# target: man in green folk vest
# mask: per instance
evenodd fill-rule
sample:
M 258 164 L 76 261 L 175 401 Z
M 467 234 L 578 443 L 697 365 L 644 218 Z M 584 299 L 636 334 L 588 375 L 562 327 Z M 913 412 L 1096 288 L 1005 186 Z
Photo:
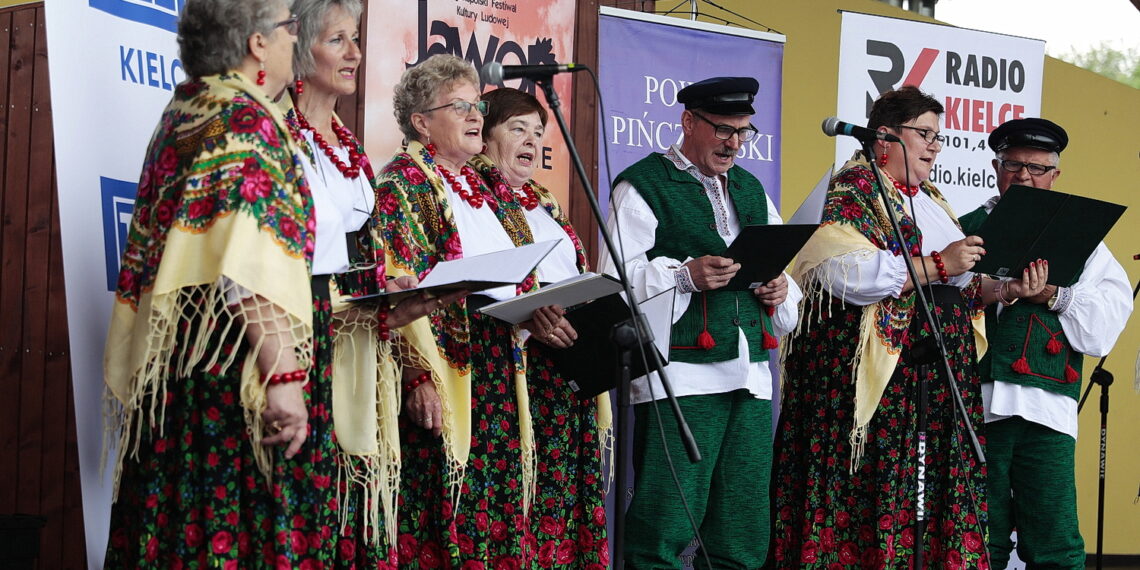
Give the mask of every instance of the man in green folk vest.
M 757 178 L 733 162 L 742 145 L 758 134 L 750 121 L 758 82 L 753 78 L 719 77 L 692 84 L 679 91 L 677 101 L 685 106 L 680 118 L 684 139 L 665 153 L 653 153 L 623 171 L 615 182 L 608 221 L 611 231 L 620 228 L 625 264 L 636 294 L 643 298 L 677 287 L 667 374 L 704 459 L 690 464 L 681 444 L 670 407 L 654 403 L 665 396 L 656 374 L 634 380 L 631 391 L 636 417 L 634 440 L 635 493 L 626 516 L 625 559 L 628 568 L 681 568 L 680 555 L 694 536 L 666 458 L 667 450 L 713 566 L 720 568 L 759 568 L 765 560 L 770 525 L 768 491 L 771 467 L 772 378 L 768 368 L 769 350 L 777 346 L 777 337 L 795 328 L 801 291 L 785 274 L 752 290 L 730 291 L 723 289 L 741 266 L 721 255 L 745 225 L 783 223 Z M 603 270 L 614 271 L 605 251 L 601 263 Z M 693 564 L 704 567 L 703 554 L 698 553 Z
M 1006 568 L 1013 546 L 1010 533 L 1016 529 L 1018 557 L 1032 568 L 1084 569 L 1085 551 L 1077 520 L 1074 463 L 1078 403 L 1084 355 L 1099 357 L 1108 353 L 1122 331 L 1133 306 L 1127 274 L 1102 242 L 1088 259 L 1075 283 L 1067 287 L 1048 286 L 1037 296 L 1022 298 L 1018 305 L 1001 298 L 987 309 L 987 335 L 991 348 L 980 362 L 986 422 L 986 453 L 988 458 L 990 547 L 993 569 Z M 994 130 L 987 141 L 997 155 L 993 161 L 999 194 L 960 220 L 967 235 L 978 228 L 1007 189 L 1013 184 L 1050 189 L 1060 174 L 1059 159 L 1069 140 L 1063 128 L 1045 119 L 1031 118 L 1008 121 Z

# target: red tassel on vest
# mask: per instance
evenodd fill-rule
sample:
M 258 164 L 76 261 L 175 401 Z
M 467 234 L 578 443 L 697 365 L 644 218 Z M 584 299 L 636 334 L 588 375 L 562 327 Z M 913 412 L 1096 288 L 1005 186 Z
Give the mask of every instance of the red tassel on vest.
M 1065 370 L 1065 378 L 1067 382 L 1074 383 L 1078 382 L 1081 378 L 1079 373 L 1073 368 L 1067 364 Z
M 710 350 L 716 346 L 715 341 L 707 329 L 698 334 L 697 345 L 704 350 Z
M 707 297 L 705 294 L 701 294 L 702 308 L 702 322 L 704 328 L 697 338 L 697 346 L 704 350 L 710 350 L 716 346 L 716 342 L 707 328 Z
M 762 347 L 769 350 L 779 348 L 779 340 L 765 328 L 763 331 L 763 336 Z M 775 312 L 775 306 L 768 305 L 764 307 L 767 314 L 771 319 Z
M 1015 361 L 1011 366 L 1014 371 L 1023 374 L 1027 374 L 1031 372 L 1030 366 L 1026 358 L 1023 356 Z
M 1051 338 L 1046 345 L 1046 350 L 1050 355 L 1054 355 L 1059 354 L 1063 350 L 1064 346 L 1060 341 L 1055 338 Z

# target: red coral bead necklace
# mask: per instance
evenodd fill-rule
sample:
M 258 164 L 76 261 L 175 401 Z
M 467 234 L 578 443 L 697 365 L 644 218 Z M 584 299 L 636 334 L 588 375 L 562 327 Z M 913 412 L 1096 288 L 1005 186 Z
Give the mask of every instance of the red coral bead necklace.
M 519 191 L 516 191 L 516 195 L 521 205 L 528 211 L 536 208 L 539 204 L 539 200 L 530 182 L 528 180 Z
M 302 129 L 311 131 L 317 145 L 335 167 L 348 179 L 355 179 L 360 175 L 362 156 L 357 150 L 355 140 L 349 130 L 338 123 L 332 118 L 332 128 L 341 147 L 347 150 L 349 161 L 348 165 L 337 156 L 333 147 L 326 141 L 322 135 L 313 128 L 299 109 L 295 109 L 298 124 Z

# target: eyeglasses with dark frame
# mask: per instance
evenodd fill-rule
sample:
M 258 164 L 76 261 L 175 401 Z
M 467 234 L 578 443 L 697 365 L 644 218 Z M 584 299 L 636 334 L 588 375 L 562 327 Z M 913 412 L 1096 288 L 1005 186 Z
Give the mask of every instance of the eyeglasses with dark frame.
M 458 100 L 446 104 L 420 111 L 422 113 L 426 113 L 450 107 L 457 115 L 465 117 L 475 108 L 482 116 L 486 116 L 489 110 L 489 102 L 485 100 L 481 100 L 473 103 L 465 100 Z
M 299 19 L 296 15 L 292 15 L 287 19 L 275 24 L 274 28 L 281 27 L 285 27 L 287 33 L 293 36 L 297 36 L 299 32 Z
M 1050 166 L 1033 163 L 1029 163 L 1011 160 L 997 159 L 1003 170 L 1012 173 L 1016 173 L 1024 168 L 1028 171 L 1030 175 L 1037 176 L 1043 175 L 1056 168 L 1056 166 Z
M 916 127 L 905 125 L 895 125 L 894 128 L 899 129 L 903 128 L 916 131 L 923 140 L 928 144 L 934 143 L 936 141 L 940 144 L 944 144 L 946 141 L 946 136 L 942 135 L 935 131 L 929 129 Z
M 718 139 L 727 141 L 731 139 L 734 134 L 743 142 L 749 141 L 757 135 L 758 131 L 754 126 L 750 124 L 746 127 L 736 128 L 730 125 L 713 123 L 710 119 L 694 111 L 689 111 L 694 115 L 714 127 L 714 134 Z

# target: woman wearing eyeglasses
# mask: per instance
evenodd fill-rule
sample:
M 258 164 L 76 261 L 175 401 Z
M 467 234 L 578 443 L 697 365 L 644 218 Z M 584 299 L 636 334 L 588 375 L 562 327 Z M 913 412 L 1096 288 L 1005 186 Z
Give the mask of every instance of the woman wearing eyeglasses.
M 307 158 L 292 136 L 277 101 L 293 78 L 293 51 L 299 24 L 287 0 L 186 0 L 179 22 L 180 57 L 189 78 L 176 88 L 147 151 L 116 294 L 105 355 L 105 377 L 119 441 L 106 568 L 241 567 L 350 567 L 367 534 L 344 534 L 341 529 L 345 505 L 337 480 L 339 448 L 333 436 L 332 355 L 327 348 L 327 299 L 315 294 L 309 268 L 314 256 L 314 201 L 303 164 Z M 425 313 L 422 302 L 391 309 L 386 323 L 394 329 Z
M 405 378 L 402 395 L 401 438 L 403 456 L 398 545 L 401 567 L 462 567 L 468 562 L 485 567 L 525 567 L 535 551 L 525 514 L 533 493 L 536 463 L 520 328 L 479 313 L 477 306 L 532 290 L 536 282 L 533 273 L 522 285 L 489 290 L 441 308 L 430 316 L 432 341 L 439 347 L 421 367 L 444 372 L 430 377 Z M 483 149 L 482 130 L 488 103 L 480 100 L 479 80 L 472 65 L 452 55 L 436 55 L 404 73 L 394 92 L 394 113 L 407 144 L 380 173 L 377 183 L 377 220 L 388 249 L 388 272 L 423 277 L 437 262 L 517 247 L 534 241 L 523 210 L 508 186 L 490 188 L 467 162 Z
M 954 401 L 941 356 L 930 342 L 934 328 L 925 321 L 916 301 L 916 284 L 928 294 L 971 427 L 981 436 L 983 424 L 979 379 L 974 363 L 985 350 L 982 278 L 969 271 L 986 251 L 979 236 L 964 236 L 948 203 L 928 179 L 942 145 L 939 118 L 944 109 L 937 100 L 910 86 L 883 94 L 872 106 L 868 127 L 898 137 L 902 142 L 875 141 L 872 157 L 860 151 L 831 180 L 821 226 L 798 257 L 794 275 L 806 291 L 801 321 L 787 349 L 781 413 L 775 446 L 773 493 L 775 560 L 779 568 L 825 568 L 832 565 L 906 568 L 921 549 L 925 568 L 986 568 L 986 481 Z M 1014 284 L 1016 294 L 1043 288 L 1048 268 L 1041 262 Z M 916 535 L 918 452 L 924 446 L 924 533 Z M 881 188 L 872 170 L 878 170 L 905 243 L 896 242 L 878 194 Z M 904 255 L 914 263 L 919 283 L 914 283 L 906 271 Z M 928 369 L 921 366 L 920 350 L 934 351 Z

